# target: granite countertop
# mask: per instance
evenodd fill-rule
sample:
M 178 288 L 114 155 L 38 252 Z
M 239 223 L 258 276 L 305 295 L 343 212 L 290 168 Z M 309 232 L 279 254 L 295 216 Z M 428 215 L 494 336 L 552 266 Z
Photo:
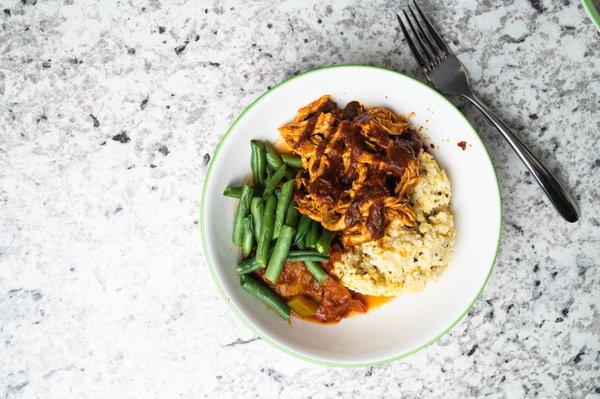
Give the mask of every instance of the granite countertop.
M 158 397 L 466 397 L 600 397 L 599 261 L 600 257 L 600 36 L 577 0 L 481 1 L 421 1 L 467 66 L 477 90 L 576 194 L 583 216 L 576 225 L 561 220 L 503 139 L 465 102 L 453 100 L 479 130 L 493 158 L 501 186 L 504 214 L 502 246 L 492 278 L 468 316 L 437 343 L 409 358 L 374 368 L 333 369 L 292 359 L 254 336 L 233 314 L 217 292 L 204 262 L 198 225 L 200 191 L 210 154 L 236 115 L 264 90 L 297 73 L 333 63 L 361 63 L 391 68 L 422 78 L 397 28 L 394 13 L 404 1 L 340 2 L 201 2 L 189 0 L 79 1 L 3 0 L 0 15 L 0 398 Z

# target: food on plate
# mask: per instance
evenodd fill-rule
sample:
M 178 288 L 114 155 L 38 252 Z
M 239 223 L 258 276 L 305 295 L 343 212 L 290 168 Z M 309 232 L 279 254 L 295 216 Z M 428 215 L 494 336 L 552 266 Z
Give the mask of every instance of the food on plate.
M 340 238 L 345 247 L 382 238 L 390 221 L 399 219 L 407 226 L 415 226 L 415 214 L 406 200 L 406 195 L 418 181 L 418 155 L 423 144 L 410 128 L 407 120 L 384 108 L 365 108 L 356 101 L 351 102 L 343 109 L 338 109 L 327 95 L 299 110 L 292 122 L 280 127 L 281 135 L 296 154 L 300 155 L 303 167 L 296 176 L 296 190 L 295 197 L 299 212 L 319 222 L 329 231 L 340 231 Z
M 406 292 L 417 292 L 446 268 L 452 255 L 455 233 L 450 205 L 451 191 L 449 180 L 432 155 L 424 151 L 422 142 L 406 118 L 380 107 L 367 108 L 354 100 L 341 109 L 326 95 L 299 110 L 293 120 L 278 129 L 289 150 L 280 153 L 269 143 L 256 140 L 250 141 L 252 182 L 226 188 L 223 195 L 240 199 L 233 226 L 233 242 L 241 248 L 242 260 L 236 267 L 242 287 L 288 321 L 291 315 L 322 322 L 336 322 L 350 315 L 367 311 L 370 296 L 393 296 Z
M 382 240 L 366 242 L 356 246 L 342 255 L 340 260 L 335 265 L 335 273 L 348 288 L 361 293 L 374 296 L 393 296 L 406 292 L 417 292 L 423 289 L 427 281 L 437 276 L 447 267 L 451 258 L 455 234 L 450 206 L 451 189 L 447 176 L 431 155 L 423 152 L 419 157 L 419 180 L 408 197 L 409 202 L 415 213 L 415 227 L 409 228 L 400 221 L 391 222 Z

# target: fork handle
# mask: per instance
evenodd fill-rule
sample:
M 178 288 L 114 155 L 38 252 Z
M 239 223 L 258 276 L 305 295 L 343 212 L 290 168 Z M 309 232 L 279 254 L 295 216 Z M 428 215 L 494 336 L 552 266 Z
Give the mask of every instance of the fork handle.
M 556 209 L 564 219 L 571 223 L 576 222 L 579 218 L 579 214 L 576 203 L 572 198 L 556 179 L 534 155 L 514 134 L 508 126 L 481 100 L 473 93 L 463 94 L 463 96 L 472 102 L 492 123 L 500 132 L 509 143 L 517 154 L 529 169 Z

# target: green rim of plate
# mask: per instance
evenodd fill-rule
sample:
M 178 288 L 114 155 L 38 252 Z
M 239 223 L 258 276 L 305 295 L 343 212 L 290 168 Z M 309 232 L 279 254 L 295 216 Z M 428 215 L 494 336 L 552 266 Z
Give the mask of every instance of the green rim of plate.
M 295 76 L 283 81 L 261 95 L 248 106 L 244 110 L 234 121 L 216 147 L 207 170 L 203 186 L 201 203 L 200 228 L 205 258 L 214 281 L 219 291 L 227 303 L 240 320 L 254 333 L 262 339 L 283 352 L 300 359 L 322 365 L 338 367 L 368 367 L 385 364 L 414 354 L 436 342 L 453 328 L 468 312 L 480 296 L 492 273 L 500 245 L 502 230 L 502 209 L 499 184 L 493 163 L 485 146 L 473 126 L 466 118 L 450 101 L 427 85 L 411 77 L 395 71 L 383 68 L 358 64 L 343 64 L 323 67 L 311 70 Z M 499 217 L 496 250 L 486 277 L 477 294 L 458 318 L 434 338 L 414 349 L 385 359 L 364 363 L 336 363 L 306 356 L 295 352 L 265 336 L 247 320 L 229 299 L 215 274 L 214 267 L 209 256 L 205 237 L 204 214 L 208 182 L 211 176 L 212 167 L 216 161 L 223 144 L 242 117 L 270 93 L 297 78 L 335 68 L 355 68 L 374 69 L 391 73 L 410 79 L 426 88 L 434 95 L 439 97 L 455 110 L 465 120 L 481 143 L 490 164 L 496 184 L 499 207 Z
M 582 3 L 590 18 L 592 20 L 596 27 L 599 32 L 600 32 L 600 15 L 598 9 L 594 6 L 592 2 L 594 0 L 582 0 Z

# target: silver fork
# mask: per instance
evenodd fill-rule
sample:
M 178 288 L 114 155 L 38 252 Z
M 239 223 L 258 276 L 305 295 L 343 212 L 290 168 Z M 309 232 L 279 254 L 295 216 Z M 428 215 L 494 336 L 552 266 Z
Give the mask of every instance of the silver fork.
M 461 96 L 471 101 L 490 121 L 502 134 L 531 172 L 561 216 L 569 222 L 578 221 L 579 213 L 575 202 L 562 186 L 524 144 L 519 140 L 505 123 L 480 99 L 472 92 L 467 71 L 459 60 L 450 49 L 414 0 L 413 3 L 421 19 L 414 13 L 412 7 L 408 5 L 409 13 L 402 11 L 414 38 L 413 40 L 399 14 L 397 16 L 402 30 L 411 50 L 424 73 L 436 89 L 447 95 L 456 95 Z

